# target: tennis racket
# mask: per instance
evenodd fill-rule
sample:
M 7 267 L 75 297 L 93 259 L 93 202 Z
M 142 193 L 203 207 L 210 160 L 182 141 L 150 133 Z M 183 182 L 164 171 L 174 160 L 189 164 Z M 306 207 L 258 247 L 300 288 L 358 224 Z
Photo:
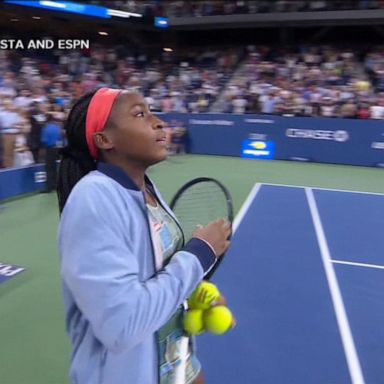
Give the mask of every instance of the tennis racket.
M 170 206 L 179 221 L 183 231 L 185 243 L 192 239 L 192 234 L 200 224 L 204 226 L 211 222 L 222 218 L 227 219 L 232 225 L 233 219 L 233 205 L 231 195 L 225 186 L 215 179 L 211 178 L 201 177 L 192 180 L 183 185 L 175 195 L 170 204 Z M 180 358 L 180 362 L 175 371 L 175 384 L 186 384 L 186 365 L 188 357 L 188 351 L 189 339 L 187 336 L 183 336 L 180 341 L 179 348 Z M 222 261 L 225 255 L 221 255 L 204 279 L 210 279 Z
M 170 206 L 179 221 L 184 233 L 185 244 L 192 238 L 192 234 L 200 224 L 204 226 L 211 222 L 221 218 L 226 219 L 232 224 L 233 220 L 233 207 L 232 198 L 226 187 L 216 179 L 204 177 L 200 177 L 189 181 L 180 188 L 171 201 Z M 222 255 L 204 279 L 210 279 L 223 259 Z

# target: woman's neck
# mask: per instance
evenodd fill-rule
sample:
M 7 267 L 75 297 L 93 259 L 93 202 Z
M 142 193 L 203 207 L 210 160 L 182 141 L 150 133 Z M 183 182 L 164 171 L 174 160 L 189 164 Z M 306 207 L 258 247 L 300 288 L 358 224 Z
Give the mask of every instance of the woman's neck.
M 145 189 L 145 174 L 146 168 L 141 165 L 138 165 L 133 163 L 127 164 L 126 162 L 112 161 L 114 162 L 110 162 L 110 163 L 119 167 L 131 178 L 138 188 L 142 190 L 143 192 Z

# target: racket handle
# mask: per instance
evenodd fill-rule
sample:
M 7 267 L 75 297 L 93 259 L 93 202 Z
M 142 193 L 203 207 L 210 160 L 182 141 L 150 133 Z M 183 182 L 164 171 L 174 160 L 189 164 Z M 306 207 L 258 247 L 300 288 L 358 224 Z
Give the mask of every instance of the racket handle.
M 204 280 L 210 280 L 210 279 L 213 275 L 220 264 L 223 257 L 222 255 L 221 257 L 217 259 L 215 263 L 211 268 L 206 275 L 205 274 Z
M 189 338 L 185 336 L 182 336 L 180 340 L 179 348 L 180 352 L 180 362 L 175 371 L 175 379 L 174 383 L 177 384 L 186 384 L 186 367 L 188 355 L 188 352 Z

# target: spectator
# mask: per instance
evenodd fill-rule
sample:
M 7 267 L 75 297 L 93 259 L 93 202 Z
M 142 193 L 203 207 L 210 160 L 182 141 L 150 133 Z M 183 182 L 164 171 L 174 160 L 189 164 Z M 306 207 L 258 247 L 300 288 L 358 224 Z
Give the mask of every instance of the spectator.
M 31 96 L 31 92 L 27 89 L 23 89 L 22 91 L 21 89 L 19 96 L 17 96 L 14 100 L 14 106 L 18 108 L 27 109 L 30 105 L 32 102 Z
M 370 111 L 370 109 L 367 103 L 362 103 L 359 107 L 357 113 L 357 117 L 360 119 L 367 119 L 371 118 Z
M 41 133 L 42 129 L 46 122 L 46 116 L 44 112 L 41 104 L 33 103 L 32 108 L 29 113 L 30 117 L 30 122 L 31 128 L 28 137 L 28 145 L 32 153 L 33 157 L 35 163 L 39 163 L 40 159 L 39 155 L 41 146 Z
M 340 111 L 340 116 L 344 118 L 354 118 L 358 117 L 357 112 L 357 106 L 352 99 L 349 99 L 341 106 Z
M 177 154 L 185 154 L 186 152 L 188 134 L 187 130 L 184 125 L 182 121 L 176 121 L 172 129 L 172 134 L 171 138 L 172 146 L 172 153 Z
M 3 164 L 5 168 L 13 167 L 14 163 L 14 153 L 16 137 L 19 132 L 20 132 L 21 128 L 20 124 L 22 123 L 21 117 L 17 110 L 13 105 L 11 100 L 7 99 L 4 103 L 4 107 L 2 111 L 0 111 L 0 124 L 2 128 L 3 144 Z
M 0 119 L 0 169 L 4 168 L 4 147 L 3 140 L 2 123 Z M 0 111 L 0 118 L 1 116 L 1 109 Z
M 243 94 L 237 94 L 232 101 L 233 109 L 233 113 L 238 114 L 244 114 L 246 110 L 248 102 L 247 101 L 247 100 Z
M 14 157 L 14 167 L 18 167 L 27 166 L 33 164 L 34 162 L 32 154 L 27 144 L 27 138 L 29 134 L 31 126 L 28 114 L 27 110 L 20 112 L 21 121 L 20 122 L 20 127 L 21 127 L 20 131 L 16 136 L 15 142 Z
M 42 131 L 42 135 L 41 140 L 43 145 L 45 149 L 45 159 L 46 181 L 46 188 L 42 192 L 49 193 L 56 190 L 57 168 L 58 153 L 58 149 L 63 145 L 63 139 L 60 124 L 55 120 L 54 116 L 51 112 L 47 117 L 47 121 Z

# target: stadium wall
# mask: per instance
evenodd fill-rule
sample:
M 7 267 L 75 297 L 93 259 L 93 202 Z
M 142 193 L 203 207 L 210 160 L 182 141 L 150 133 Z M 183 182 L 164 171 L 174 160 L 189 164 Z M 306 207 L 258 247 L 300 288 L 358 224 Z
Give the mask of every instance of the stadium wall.
M 29 193 L 36 192 L 44 189 L 46 177 L 45 176 L 44 165 L 38 163 L 37 165 L 19 168 L 15 168 L 0 170 L 0 201 L 6 199 Z
M 230 156 L 260 159 L 271 159 L 354 165 L 361 166 L 384 167 L 384 122 L 380 120 L 362 120 L 327 118 L 288 117 L 264 115 L 203 114 L 164 114 L 160 116 L 172 126 L 184 125 L 188 130 L 187 149 L 189 153 L 197 154 Z M 45 187 L 45 174 L 43 165 L 39 165 L 0 171 L 0 201 L 20 195 L 38 191 Z
M 266 115 L 200 114 L 167 114 L 162 117 L 173 126 L 183 123 L 188 129 L 188 152 L 196 154 L 237 156 L 264 159 L 290 160 L 363 166 L 384 167 L 384 122 L 380 120 L 364 120 L 329 118 L 289 117 Z

